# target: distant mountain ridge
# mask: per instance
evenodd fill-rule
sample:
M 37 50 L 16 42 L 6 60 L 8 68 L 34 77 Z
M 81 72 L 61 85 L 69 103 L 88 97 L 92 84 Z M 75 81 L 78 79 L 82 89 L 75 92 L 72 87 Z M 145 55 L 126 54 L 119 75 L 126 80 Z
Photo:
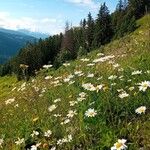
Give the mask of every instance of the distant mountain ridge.
M 42 38 L 40 39 L 44 39 L 50 36 L 50 35 L 46 33 L 34 32 L 24 29 L 18 29 L 20 30 L 16 30 L 27 35 L 32 36 L 39 39 Z
M 38 39 L 32 36 L 30 36 L 18 31 L 11 30 L 0 28 L 0 64 L 1 64 L 7 61 L 8 59 L 17 54 L 17 53 L 21 47 L 26 46 L 24 45 L 28 42 L 33 42 L 37 40 Z

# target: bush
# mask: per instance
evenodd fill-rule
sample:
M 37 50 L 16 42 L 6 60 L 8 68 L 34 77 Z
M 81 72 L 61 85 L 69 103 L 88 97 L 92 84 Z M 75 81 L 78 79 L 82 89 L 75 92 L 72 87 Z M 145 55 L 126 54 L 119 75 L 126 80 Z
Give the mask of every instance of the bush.
M 80 45 L 77 55 L 79 57 L 87 54 L 87 50 L 81 46 Z
M 57 69 L 59 67 L 65 62 L 72 59 L 72 56 L 70 51 L 66 50 L 62 50 L 57 56 L 55 59 L 54 63 L 54 67 Z

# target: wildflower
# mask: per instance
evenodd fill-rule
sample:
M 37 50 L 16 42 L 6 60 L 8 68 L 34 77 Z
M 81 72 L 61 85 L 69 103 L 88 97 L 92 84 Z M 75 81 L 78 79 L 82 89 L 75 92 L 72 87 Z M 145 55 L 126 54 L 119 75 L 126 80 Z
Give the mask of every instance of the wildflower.
M 12 98 L 5 101 L 6 106 L 8 104 L 9 104 L 13 103 L 15 100 L 15 98 Z
M 114 64 L 113 67 L 116 68 L 120 66 L 119 64 Z
M 83 97 L 78 97 L 77 100 L 79 102 L 81 102 L 87 98 Z
M 119 68 L 118 71 L 121 72 L 125 70 L 123 68 Z
M 116 84 L 117 83 L 112 83 L 111 86 L 115 86 Z
M 129 87 L 129 90 L 132 91 L 134 90 L 134 87 Z
M 24 88 L 26 86 L 26 82 L 24 82 L 21 86 L 21 88 Z
M 83 59 L 79 59 L 84 62 L 86 62 L 90 60 L 86 58 L 85 58 Z
M 96 63 L 100 62 L 104 62 L 111 59 L 115 57 L 114 55 L 107 55 L 109 56 L 102 57 L 94 60 L 93 62 Z
M 56 147 L 53 147 L 49 150 L 56 150 Z
M 65 119 L 62 123 L 61 121 L 61 125 L 66 124 L 68 124 L 70 121 L 70 119 Z
M 96 79 L 99 80 L 100 80 L 104 77 L 100 77 L 98 78 Z
M 101 85 L 97 85 L 96 88 L 97 92 L 102 89 L 104 85 L 102 83 Z
M 38 118 L 40 117 L 37 117 L 35 118 L 31 121 L 35 122 L 40 119 Z
M 115 143 L 113 147 L 111 147 L 111 150 L 125 150 L 127 147 L 125 144 L 127 140 L 123 139 L 118 139 L 118 142 Z
M 118 92 L 124 92 L 124 90 L 122 89 L 117 89 Z
M 70 106 L 73 106 L 78 103 L 75 101 L 71 101 L 69 102 Z
M 66 119 L 64 122 L 64 124 L 66 124 L 70 122 L 70 119 Z
M 134 111 L 138 114 L 145 113 L 146 109 L 146 107 L 144 106 L 140 106 L 142 107 L 139 107 Z
M 2 145 L 4 142 L 4 140 L 2 139 L 0 139 L 0 147 L 2 147 Z
M 33 131 L 31 135 L 32 137 L 40 135 L 39 134 L 39 132 L 37 131 Z
M 72 140 L 72 135 L 68 135 L 68 142 L 71 142 Z
M 80 77 L 84 75 L 84 74 L 85 73 L 81 73 L 77 75 Z
M 121 99 L 125 98 L 129 96 L 129 94 L 124 91 L 123 92 L 119 94 L 119 96 Z
M 48 69 L 52 67 L 54 65 L 43 65 L 44 70 L 45 69 Z
M 40 145 L 42 144 L 40 143 L 39 143 L 35 145 L 32 145 L 30 150 L 37 150 Z
M 53 133 L 51 132 L 53 131 L 49 130 L 45 132 L 44 135 L 46 137 L 51 137 L 49 136 Z
M 69 84 L 70 85 L 76 82 L 74 81 L 70 81 Z
M 67 77 L 71 79 L 75 76 L 71 74 Z
M 140 83 L 139 84 L 139 91 L 141 91 L 145 92 L 146 91 L 149 86 L 150 88 L 150 81 L 144 81 Z
M 14 106 L 15 108 L 19 107 L 19 104 L 17 104 Z
M 52 79 L 52 76 L 46 76 L 45 79 L 46 80 Z
M 104 56 L 104 54 L 102 53 L 98 53 L 97 56 Z
M 57 99 L 56 100 L 55 98 L 54 103 L 60 102 L 62 100 L 59 98 Z
M 66 78 L 65 77 L 64 82 L 68 82 L 72 79 L 69 78 Z
M 82 87 L 87 90 L 91 91 L 95 91 L 97 89 L 90 83 L 85 83 L 87 84 L 82 84 Z
M 95 117 L 96 114 L 97 116 L 97 112 L 93 109 L 89 108 L 91 109 L 89 109 L 85 112 L 85 116 L 90 117 Z
M 147 70 L 146 73 L 149 74 L 150 74 L 150 70 Z
M 67 116 L 68 118 L 72 118 L 73 116 L 77 114 L 76 111 L 70 110 L 69 109 Z
M 34 88 L 37 93 L 40 89 L 38 87 L 34 87 Z
M 18 139 L 15 143 L 17 144 L 15 145 L 20 145 L 24 142 L 24 138 L 20 139 L 19 137 Z
M 86 76 L 90 78 L 94 77 L 94 74 L 89 74 Z
M 57 117 L 61 117 L 61 114 L 55 114 L 52 116 Z
M 87 64 L 87 66 L 94 66 L 96 64 L 92 63 L 88 63 L 90 64 Z
M 133 71 L 131 75 L 137 75 L 142 74 L 142 71 L 136 70 L 138 71 Z
M 11 91 L 17 90 L 16 89 L 16 87 L 14 87 Z
M 68 67 L 66 66 L 70 66 L 70 63 L 63 63 L 63 66 Z
M 56 105 L 51 105 L 50 107 L 49 105 L 48 111 L 51 112 L 57 108 Z
M 81 92 L 80 94 L 79 92 L 79 96 L 83 98 L 84 97 L 87 95 L 85 92 Z
M 62 145 L 63 143 L 61 139 L 60 138 L 57 142 L 57 145 Z
M 112 75 L 107 78 L 110 80 L 114 80 L 118 77 L 116 75 Z
M 81 74 L 83 72 L 81 71 L 75 71 L 74 74 L 77 75 Z

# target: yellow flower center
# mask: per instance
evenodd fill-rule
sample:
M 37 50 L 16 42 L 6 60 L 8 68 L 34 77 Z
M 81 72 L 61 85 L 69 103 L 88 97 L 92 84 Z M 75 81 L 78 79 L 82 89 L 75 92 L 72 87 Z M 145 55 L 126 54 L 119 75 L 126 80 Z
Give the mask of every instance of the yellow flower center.
M 145 87 L 149 86 L 145 83 L 143 86 L 144 87 Z
M 121 143 L 116 143 L 116 147 L 117 149 L 121 147 L 123 144 Z

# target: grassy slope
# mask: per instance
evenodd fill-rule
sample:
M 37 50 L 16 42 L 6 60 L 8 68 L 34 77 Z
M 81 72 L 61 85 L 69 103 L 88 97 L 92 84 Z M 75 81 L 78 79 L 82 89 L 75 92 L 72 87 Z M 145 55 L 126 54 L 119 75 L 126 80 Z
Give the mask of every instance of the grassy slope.
M 85 57 L 91 60 L 88 62 L 83 62 L 79 59 L 72 62 L 70 66 L 66 67 L 63 66 L 56 71 L 52 69 L 48 71 L 43 70 L 39 72 L 36 78 L 26 84 L 25 89 L 19 90 L 23 82 L 17 82 L 14 77 L 6 77 L 0 78 L 0 134 L 0 138 L 4 138 L 3 150 L 18 150 L 26 144 L 17 147 L 14 142 L 19 138 L 25 138 L 26 143 L 41 142 L 41 147 L 49 145 L 57 145 L 57 149 L 100 149 L 105 150 L 109 149 L 119 138 L 123 138 L 127 139 L 127 145 L 129 150 L 136 150 L 142 147 L 146 150 L 150 149 L 150 113 L 150 88 L 145 92 L 139 92 L 137 84 L 148 79 L 150 82 L 150 73 L 146 71 L 150 70 L 150 25 L 147 23 L 150 22 L 150 16 L 147 15 L 137 22 L 140 26 L 135 32 L 130 35 L 126 36 L 107 45 L 102 49 L 95 50 Z M 93 66 L 87 68 L 87 64 L 100 57 L 96 55 L 102 51 L 106 55 L 114 55 L 114 58 L 103 63 L 97 63 Z M 82 88 L 82 83 L 91 83 L 95 86 L 101 84 L 105 85 L 99 92 L 93 91 L 88 91 Z M 72 84 L 64 83 L 63 79 L 72 74 L 73 75 L 75 70 L 80 70 L 85 74 L 82 76 L 75 76 L 70 80 L 76 82 Z M 76 110 L 77 114 L 71 120 L 68 124 L 61 125 L 60 123 L 64 121 L 69 110 Z M 69 106 L 69 101 L 76 101 L 80 92 L 86 92 L 87 94 L 86 100 L 79 102 L 73 106 Z M 73 139 L 72 141 L 58 146 L 56 141 L 68 135 L 68 133 L 72 135 Z M 97 115 L 92 118 L 85 117 L 85 111 L 90 108 L 94 108 L 97 112 Z M 117 89 L 124 89 L 130 96 L 121 100 L 118 96 Z M 135 109 L 143 105 L 147 107 L 146 113 L 139 115 L 135 114 Z M 61 98 L 61 101 L 56 103 L 57 108 L 51 112 L 48 111 L 48 107 L 53 104 L 55 99 Z M 53 132 L 49 139 L 43 137 L 43 133 L 49 129 Z M 41 135 L 37 137 L 31 138 L 31 134 L 34 129 L 40 131 Z M 14 97 L 16 102 L 6 105 L 5 101 Z M 131 76 L 132 72 L 136 70 L 142 70 L 142 74 Z M 107 79 L 112 75 L 117 75 L 117 79 L 113 81 Z M 87 73 L 94 73 L 94 78 L 87 78 Z M 52 79 L 46 80 L 43 78 L 48 75 L 52 75 Z M 58 81 L 63 85 L 54 86 L 54 81 Z M 114 68 L 112 65 L 118 63 L 120 67 Z M 54 117 L 54 114 L 61 114 L 61 117 Z M 129 87 L 134 87 L 133 91 L 129 91 Z M 56 79 L 56 77 L 61 77 L 62 79 Z M 13 91 L 11 90 L 16 87 Z

